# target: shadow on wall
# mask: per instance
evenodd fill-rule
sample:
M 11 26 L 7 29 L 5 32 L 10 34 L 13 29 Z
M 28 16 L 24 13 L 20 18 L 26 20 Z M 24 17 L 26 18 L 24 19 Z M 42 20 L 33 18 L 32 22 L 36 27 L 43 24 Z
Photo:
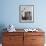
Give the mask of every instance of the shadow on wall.
M 0 24 L 0 43 L 2 43 L 2 38 L 3 34 L 1 34 L 7 30 L 4 31 L 3 29 L 5 28 L 5 25 L 4 24 Z

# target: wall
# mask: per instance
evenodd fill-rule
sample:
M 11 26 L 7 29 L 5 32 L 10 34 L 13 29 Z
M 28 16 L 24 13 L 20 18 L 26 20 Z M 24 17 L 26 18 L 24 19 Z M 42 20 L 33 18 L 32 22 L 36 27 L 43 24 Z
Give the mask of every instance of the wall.
M 43 20 L 46 20 L 46 12 L 45 14 L 46 10 L 46 5 L 45 7 L 46 1 L 41 0 L 43 1 L 39 0 L 34 0 L 36 1 L 32 0 L 1 0 L 1 10 L 0 21 L 0 25 L 3 24 L 7 26 L 7 25 L 12 24 L 17 28 L 27 28 L 31 27 L 29 28 L 34 27 L 38 27 L 40 24 L 41 27 L 45 27 L 46 29 L 46 22 Z M 20 23 L 19 20 L 19 5 L 34 5 L 34 23 Z

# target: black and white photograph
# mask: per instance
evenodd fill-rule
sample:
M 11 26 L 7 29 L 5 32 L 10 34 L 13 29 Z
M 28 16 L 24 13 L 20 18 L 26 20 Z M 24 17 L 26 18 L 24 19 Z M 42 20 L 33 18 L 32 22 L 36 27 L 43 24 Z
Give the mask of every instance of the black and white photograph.
M 26 23 L 30 22 L 34 22 L 34 5 L 20 5 L 19 8 L 19 15 L 20 17 L 19 18 L 20 22 L 28 22 Z

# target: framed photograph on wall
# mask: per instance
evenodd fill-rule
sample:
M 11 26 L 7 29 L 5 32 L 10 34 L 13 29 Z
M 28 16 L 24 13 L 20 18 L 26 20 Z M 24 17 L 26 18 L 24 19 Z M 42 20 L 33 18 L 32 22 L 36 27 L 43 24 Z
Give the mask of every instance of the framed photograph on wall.
M 19 8 L 19 21 L 23 23 L 24 22 L 25 23 L 34 22 L 34 5 L 20 5 Z

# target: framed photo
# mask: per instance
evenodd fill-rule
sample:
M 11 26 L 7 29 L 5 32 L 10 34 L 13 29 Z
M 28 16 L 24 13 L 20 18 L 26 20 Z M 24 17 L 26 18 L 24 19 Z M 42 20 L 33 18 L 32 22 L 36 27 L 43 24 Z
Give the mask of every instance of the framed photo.
M 34 22 L 34 5 L 20 5 L 19 8 L 19 18 L 20 22 L 24 23 L 23 22 L 25 23 Z

